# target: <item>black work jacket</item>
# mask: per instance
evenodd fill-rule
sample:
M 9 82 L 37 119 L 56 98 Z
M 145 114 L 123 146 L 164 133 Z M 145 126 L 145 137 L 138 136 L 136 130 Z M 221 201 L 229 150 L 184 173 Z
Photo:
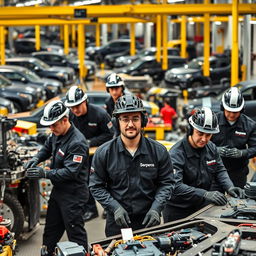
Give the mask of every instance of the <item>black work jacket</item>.
M 144 214 L 152 207 L 160 212 L 173 190 L 175 185 L 171 160 L 165 147 L 159 143 L 149 138 L 142 137 L 138 149 L 133 157 L 125 148 L 120 136 L 117 137 L 98 148 L 93 158 L 89 186 L 91 192 L 95 199 L 100 202 L 103 207 L 111 211 L 115 211 L 120 204 L 130 215 L 139 215 Z
M 72 114 L 70 118 L 78 129 L 80 130 L 87 140 L 89 140 L 90 147 L 99 146 L 107 141 L 111 140 L 113 138 L 114 134 L 114 129 L 110 117 L 105 110 L 98 106 L 91 104 L 87 104 L 87 112 L 85 115 L 78 117 L 73 114 Z
M 207 143 L 205 147 L 201 149 L 195 149 L 190 145 L 187 136 L 174 145 L 169 152 L 172 161 L 176 183 L 175 189 L 172 197 L 168 204 L 182 208 L 201 206 L 205 202 L 203 197 L 206 191 L 210 190 L 211 185 L 214 180 L 219 184 L 226 192 L 233 184 L 229 177 L 227 172 L 219 155 L 216 147 L 211 141 Z
M 78 191 L 80 191 L 80 195 L 84 195 L 85 193 L 87 197 L 89 192 L 87 184 L 89 171 L 88 168 L 89 147 L 84 137 L 77 128 L 72 125 L 68 131 L 64 136 L 55 136 L 53 133 L 49 136 L 44 145 L 38 153 L 37 156 L 39 158 L 39 162 L 41 162 L 52 157 L 51 168 L 48 173 L 48 177 L 51 181 L 53 185 L 55 190 L 57 190 L 74 194 Z
M 219 121 L 219 125 L 220 131 L 218 134 L 214 134 L 212 138 L 212 142 L 216 144 L 216 146 L 227 146 L 230 148 L 235 148 L 247 151 L 244 157 L 235 159 L 236 158 L 230 158 L 222 157 L 223 162 L 225 166 L 228 171 L 237 171 L 241 170 L 247 166 L 249 162 L 249 158 L 256 156 L 256 122 L 250 118 L 243 114 L 241 114 L 238 120 L 232 125 L 229 124 L 224 115 L 224 112 L 219 112 L 217 115 Z
M 105 102 L 106 108 L 107 113 L 112 117 L 113 112 L 115 107 L 115 103 L 112 97 L 110 96 L 111 97 L 107 98 Z

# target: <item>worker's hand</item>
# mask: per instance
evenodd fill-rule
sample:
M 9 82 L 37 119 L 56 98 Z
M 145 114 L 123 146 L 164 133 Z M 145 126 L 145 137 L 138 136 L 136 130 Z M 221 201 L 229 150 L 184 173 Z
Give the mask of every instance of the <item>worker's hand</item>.
M 229 149 L 228 149 L 226 153 L 226 157 L 235 158 L 240 158 L 244 156 L 245 156 L 246 151 L 240 150 L 236 148 L 231 148 Z
M 221 157 L 226 157 L 226 155 L 228 148 L 227 147 L 229 146 L 223 146 L 221 147 L 217 147 L 218 152 Z
M 227 202 L 227 197 L 226 199 L 225 195 L 218 191 L 207 191 L 204 195 L 205 200 L 210 202 L 216 205 L 225 205 Z
M 231 196 L 237 198 L 241 198 L 241 199 L 245 198 L 245 195 L 244 190 L 239 187 L 232 187 L 228 189 L 227 193 Z
M 28 161 L 23 165 L 24 167 L 24 169 L 32 168 L 33 167 L 37 167 L 35 166 L 39 163 L 39 159 L 36 157 L 34 157 Z
M 41 167 L 32 167 L 34 168 L 29 168 L 26 173 L 26 177 L 30 179 L 34 179 L 47 178 L 47 171 L 46 171 Z
M 128 224 L 132 223 L 131 222 L 129 216 L 127 212 L 123 207 L 119 206 L 115 211 L 114 213 L 114 217 L 116 224 L 122 227 L 128 227 Z
M 142 223 L 142 225 L 147 225 L 144 227 L 150 227 L 155 226 L 160 224 L 160 217 L 159 213 L 155 210 L 152 209 L 148 211 Z

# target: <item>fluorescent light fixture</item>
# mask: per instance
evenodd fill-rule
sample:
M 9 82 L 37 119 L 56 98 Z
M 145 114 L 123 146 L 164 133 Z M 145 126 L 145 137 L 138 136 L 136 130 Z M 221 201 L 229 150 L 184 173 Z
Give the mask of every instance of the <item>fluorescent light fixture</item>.
M 256 24 L 256 20 L 252 20 L 251 19 L 250 24 Z
M 221 25 L 222 24 L 221 21 L 215 21 L 215 25 Z
M 168 0 L 167 3 L 172 3 L 181 2 L 185 2 L 185 0 Z
M 92 4 L 96 4 L 101 3 L 101 0 L 85 0 L 81 1 L 78 1 L 73 3 L 72 5 L 77 6 L 88 5 Z

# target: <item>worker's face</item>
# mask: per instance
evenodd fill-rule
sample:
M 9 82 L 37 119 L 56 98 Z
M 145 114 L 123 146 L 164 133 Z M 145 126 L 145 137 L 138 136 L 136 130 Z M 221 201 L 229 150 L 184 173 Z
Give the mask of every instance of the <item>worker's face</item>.
M 141 129 L 141 113 L 139 112 L 135 112 L 133 113 L 128 113 L 120 114 L 119 118 L 119 122 L 121 134 L 123 136 L 126 138 L 131 139 L 131 140 L 136 138 L 140 133 Z
M 224 110 L 224 114 L 227 120 L 231 122 L 235 122 L 240 116 L 240 112 L 231 112 L 227 110 Z
M 120 97 L 123 95 L 123 89 L 120 85 L 119 87 L 113 87 L 109 88 L 109 92 L 114 101 L 115 101 Z
M 212 136 L 212 134 L 206 133 L 201 132 L 195 129 L 194 128 L 193 133 L 189 138 L 189 141 L 192 147 L 197 148 L 201 148 L 205 147 L 205 146 L 210 140 Z
M 71 107 L 71 109 L 72 113 L 78 117 L 86 114 L 87 112 L 87 108 L 86 101 L 82 102 L 81 104 Z
M 68 119 L 66 118 L 64 118 L 60 120 L 51 125 L 50 124 L 50 129 L 53 134 L 57 136 L 64 135 L 66 132 L 67 128 L 66 123 L 67 125 Z

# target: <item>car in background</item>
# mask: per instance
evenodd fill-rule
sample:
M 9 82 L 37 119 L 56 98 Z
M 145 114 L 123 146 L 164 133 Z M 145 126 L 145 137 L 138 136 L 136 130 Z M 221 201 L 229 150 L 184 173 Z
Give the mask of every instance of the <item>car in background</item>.
M 203 75 L 203 71 L 204 57 L 199 57 L 192 60 L 186 65 L 183 67 L 177 68 L 173 68 L 165 72 L 164 80 L 167 88 L 175 87 L 177 88 L 184 89 L 201 87 L 207 85 L 216 84 L 220 84 L 221 79 L 226 78 L 230 78 L 231 74 L 231 68 L 230 59 L 225 56 L 212 56 L 209 58 L 210 66 L 210 76 L 208 77 Z
M 64 86 L 69 85 L 75 82 L 76 81 L 76 77 L 75 72 L 72 68 L 66 67 L 51 67 L 47 64 L 40 60 L 36 58 L 30 57 L 17 57 L 13 58 L 10 58 L 6 59 L 6 64 L 11 65 L 13 65 L 25 67 L 34 72 L 39 76 L 42 77 L 53 79 L 55 79 L 61 82 Z
M 235 86 L 239 88 L 241 91 L 245 100 L 245 111 L 244 113 L 254 120 L 256 121 L 256 80 L 247 80 L 249 81 L 244 81 L 237 84 Z M 222 97 L 223 92 L 218 95 L 219 96 L 213 97 L 205 97 L 198 99 L 196 99 L 189 101 L 189 103 L 183 106 L 183 117 L 188 118 L 194 110 L 194 109 L 205 106 L 210 108 L 215 112 L 221 111 L 220 110 L 220 105 Z
M 123 67 L 129 65 L 141 57 L 150 56 L 155 56 L 157 51 L 157 48 L 155 47 L 149 47 L 151 48 L 147 48 L 140 51 L 135 55 L 133 56 L 126 56 L 124 55 L 117 58 L 116 59 L 114 63 L 114 67 L 116 68 Z M 179 56 L 180 54 L 180 53 L 179 49 L 175 48 L 168 48 L 167 51 L 167 55 L 170 56 Z M 107 59 L 107 56 L 106 57 Z
M 0 96 L 13 102 L 15 112 L 27 111 L 32 109 L 35 108 L 38 102 L 39 98 L 36 90 L 27 86 L 15 84 L 6 78 L 0 75 Z
M 14 41 L 14 47 L 16 54 L 26 54 L 34 52 L 36 49 L 36 39 L 34 38 L 19 38 Z M 40 42 L 40 51 L 51 51 L 63 53 L 64 52 L 63 47 L 56 45 L 52 45 L 45 43 L 42 39 Z
M 118 58 L 124 56 L 126 56 L 130 54 L 130 49 L 128 49 L 122 52 L 117 53 L 107 54 L 104 59 L 104 63 L 110 68 L 111 68 L 111 69 L 115 67 L 115 63 Z
M 39 59 L 44 62 L 48 64 L 50 66 L 55 66 L 70 67 L 74 69 L 77 74 L 79 73 L 79 61 L 77 56 L 74 56 L 62 54 L 54 52 L 49 52 L 43 51 L 41 52 L 36 52 L 32 53 L 32 56 Z M 87 60 L 85 60 L 85 65 L 87 69 L 87 77 L 94 75 L 96 71 L 96 65 L 94 62 Z
M 7 65 L 4 65 L 0 66 L 0 74 L 12 81 L 22 83 L 28 86 L 35 86 L 43 89 L 45 92 L 46 97 L 42 99 L 44 100 L 44 101 L 54 97 L 58 95 L 57 94 L 62 92 L 63 87 L 62 83 L 56 80 L 44 78 L 41 78 L 33 72 L 26 68 L 18 66 Z
M 100 63 L 103 62 L 106 55 L 111 54 L 123 52 L 127 50 L 130 50 L 130 46 L 131 40 L 129 39 L 117 39 L 109 42 L 105 45 L 100 47 L 88 47 L 86 51 L 86 52 L 90 59 L 96 61 L 96 63 Z M 135 48 L 139 50 L 143 48 L 142 47 L 136 40 L 135 44 Z
M 155 56 L 144 56 L 146 57 L 141 57 L 129 65 L 119 69 L 115 69 L 113 70 L 117 73 L 121 73 L 128 74 L 134 76 L 139 76 L 148 75 L 152 77 L 154 81 L 160 81 L 164 78 L 165 70 L 162 69 L 162 64 L 158 62 L 157 61 Z M 168 68 L 174 67 L 180 67 L 184 66 L 187 62 L 186 58 L 184 58 L 177 56 L 168 56 Z

